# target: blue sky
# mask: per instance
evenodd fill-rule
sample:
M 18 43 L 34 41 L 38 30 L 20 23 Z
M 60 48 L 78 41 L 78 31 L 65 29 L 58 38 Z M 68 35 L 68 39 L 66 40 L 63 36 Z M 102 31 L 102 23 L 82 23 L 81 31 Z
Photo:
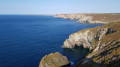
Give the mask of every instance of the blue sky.
M 70 13 L 120 13 L 120 0 L 0 0 L 0 14 L 61 14 L 65 13 L 63 14 Z

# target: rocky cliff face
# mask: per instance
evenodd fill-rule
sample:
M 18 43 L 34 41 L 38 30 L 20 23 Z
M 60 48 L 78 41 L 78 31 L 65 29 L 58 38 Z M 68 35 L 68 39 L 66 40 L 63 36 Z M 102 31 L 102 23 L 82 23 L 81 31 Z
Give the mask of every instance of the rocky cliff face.
M 120 22 L 113 22 L 106 24 L 106 25 L 93 28 L 90 28 L 82 30 L 79 31 L 70 35 L 68 39 L 66 39 L 63 45 L 63 48 L 72 48 L 72 49 L 76 46 L 83 46 L 84 48 L 88 48 L 90 49 L 90 53 L 85 57 L 87 58 L 85 58 L 78 63 L 75 67 L 120 67 L 120 38 Z M 57 52 L 58 53 L 52 53 L 43 57 L 40 63 L 39 67 L 63 67 L 70 64 L 69 63 L 69 62 L 66 57 L 61 55 L 61 54 Z
M 75 66 L 78 67 L 84 67 L 82 66 L 86 67 L 101 66 L 110 67 L 110 65 L 118 65 L 114 67 L 119 67 L 120 65 L 119 66 L 120 60 L 120 33 L 119 35 L 120 31 L 120 22 L 112 22 L 114 23 L 109 23 L 103 26 L 92 28 L 85 29 L 77 32 L 70 35 L 68 39 L 66 39 L 66 41 L 64 43 L 63 48 L 73 48 L 77 45 L 78 46 L 83 46 L 85 48 L 89 48 L 91 50 L 90 54 L 86 56 L 87 57 Z
M 81 23 L 99 23 L 106 24 L 110 22 L 120 21 L 120 14 L 84 14 L 80 13 L 82 14 L 79 13 L 77 14 L 59 14 L 54 16 L 57 17 L 58 17 L 66 19 L 76 20 Z
M 120 31 L 120 22 L 111 22 L 113 23 L 109 23 L 103 26 L 96 27 L 94 28 L 90 28 L 82 30 L 79 31 L 70 35 L 68 39 L 66 39 L 66 41 L 64 43 L 63 48 L 73 48 L 77 45 L 78 46 L 83 46 L 85 48 L 89 48 L 91 50 L 90 54 L 86 56 L 86 58 L 79 63 L 76 67 L 80 67 L 79 66 L 81 67 L 81 65 L 87 67 L 86 65 L 87 63 L 89 67 L 98 66 L 97 64 L 99 63 L 101 65 L 106 67 L 110 67 L 108 66 L 112 64 L 113 66 L 114 64 L 115 63 L 116 66 L 117 64 L 118 66 L 115 67 L 119 67 L 120 55 L 120 33 L 119 35 Z M 114 62 L 119 62 L 117 63 Z M 116 58 L 118 59 L 115 59 Z M 91 65 L 93 66 L 90 66 Z
M 94 36 L 95 34 L 89 30 L 84 30 L 86 31 L 81 31 L 70 35 L 68 40 L 67 38 L 66 41 L 64 43 L 63 48 L 74 48 L 76 44 L 78 46 L 83 46 L 85 48 L 90 48 L 91 49 L 92 48 L 91 43 L 94 39 L 96 37 Z
M 43 57 L 40 63 L 39 67 L 66 67 L 70 64 L 67 58 L 68 57 L 66 57 L 62 55 L 58 52 L 54 53 L 52 53 Z
M 98 41 L 100 44 L 100 39 L 107 34 L 109 33 L 107 32 L 112 33 L 110 28 L 104 27 L 97 27 L 95 28 L 91 28 L 82 30 L 78 32 L 71 34 L 67 40 L 66 38 L 66 41 L 64 43 L 63 48 L 73 48 L 77 45 L 78 46 L 83 46 L 85 48 L 89 48 L 90 50 L 95 48 L 97 45 L 94 46 L 93 43 L 94 45 L 94 41 Z M 97 51 L 97 48 L 96 49 Z

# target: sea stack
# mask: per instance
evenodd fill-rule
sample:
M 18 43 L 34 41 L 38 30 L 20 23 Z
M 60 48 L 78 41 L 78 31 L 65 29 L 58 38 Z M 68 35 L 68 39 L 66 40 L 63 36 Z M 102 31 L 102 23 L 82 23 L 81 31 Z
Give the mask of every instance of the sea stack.
M 68 61 L 67 57 L 64 56 L 58 52 L 54 53 L 52 53 L 43 57 L 39 65 L 39 67 L 66 67 L 70 65 L 69 61 Z

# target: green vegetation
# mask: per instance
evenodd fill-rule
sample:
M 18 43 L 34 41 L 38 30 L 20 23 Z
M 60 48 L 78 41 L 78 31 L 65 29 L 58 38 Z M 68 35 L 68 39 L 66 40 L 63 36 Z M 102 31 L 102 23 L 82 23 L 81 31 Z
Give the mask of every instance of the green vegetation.
M 120 14 L 114 13 L 113 14 L 107 13 L 109 14 L 106 13 L 104 14 L 87 14 L 87 16 L 92 16 L 94 18 L 91 20 L 96 21 L 100 21 L 107 22 L 120 21 Z
M 39 67 L 60 67 L 65 65 L 69 65 L 69 62 L 66 57 L 62 55 L 58 52 L 54 53 L 52 53 L 48 55 L 47 55 L 44 57 L 42 59 L 40 63 Z
M 100 47 L 102 48 L 96 51 L 94 51 L 87 55 L 86 57 L 89 57 L 89 62 L 85 64 L 82 64 L 84 60 L 80 61 L 76 66 L 77 67 L 120 67 L 119 63 L 120 65 L 120 22 L 112 22 L 110 23 L 100 27 L 99 28 L 107 28 L 109 29 L 108 33 L 107 33 L 99 40 L 97 40 L 97 39 L 92 42 L 93 49 L 95 49 L 97 46 L 98 42 L 101 42 L 101 46 Z M 96 28 L 92 28 L 90 29 L 94 29 L 94 31 L 96 34 L 95 29 L 98 28 L 97 26 Z

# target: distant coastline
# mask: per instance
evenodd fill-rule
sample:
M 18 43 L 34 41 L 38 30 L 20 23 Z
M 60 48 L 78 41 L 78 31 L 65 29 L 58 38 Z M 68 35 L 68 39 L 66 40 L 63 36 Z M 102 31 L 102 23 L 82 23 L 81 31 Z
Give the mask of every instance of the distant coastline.
M 91 24 L 95 23 L 99 23 L 106 24 L 110 22 L 115 22 L 120 21 L 120 13 L 75 13 L 71 14 L 57 14 L 53 16 L 56 17 L 60 17 L 61 18 L 74 20 L 78 21 L 80 23 L 91 23 Z
M 84 57 L 82 61 L 81 59 L 75 66 L 76 67 L 111 67 L 112 65 L 112 67 L 116 66 L 114 67 L 119 67 L 120 61 L 120 37 L 119 39 L 120 35 L 120 14 L 118 13 L 102 14 L 83 14 L 77 13 L 79 14 L 62 14 L 54 15 L 54 17 L 59 17 L 61 18 L 75 20 L 81 23 L 91 23 L 89 24 L 99 23 L 106 24 L 103 26 L 99 26 L 97 27 L 84 29 L 70 35 L 69 34 L 69 38 L 65 40 L 64 45 L 63 43 L 63 48 L 67 48 L 74 49 L 75 47 L 75 46 L 87 48 L 90 50 L 90 53 Z M 50 62 L 51 63 L 47 62 L 45 63 L 47 64 L 39 64 L 42 65 L 53 64 L 53 65 L 49 67 L 54 67 L 54 63 Z M 51 58 L 45 56 L 46 58 L 43 57 L 43 59 Z M 53 61 L 54 58 L 52 58 L 48 61 Z M 46 66 L 38 66 L 41 67 L 48 67 Z M 60 64 L 58 64 L 59 66 L 57 67 L 61 67 Z M 58 56 L 57 59 L 59 58 Z M 62 61 L 64 61 L 63 59 Z M 41 62 L 43 62 L 42 60 Z

